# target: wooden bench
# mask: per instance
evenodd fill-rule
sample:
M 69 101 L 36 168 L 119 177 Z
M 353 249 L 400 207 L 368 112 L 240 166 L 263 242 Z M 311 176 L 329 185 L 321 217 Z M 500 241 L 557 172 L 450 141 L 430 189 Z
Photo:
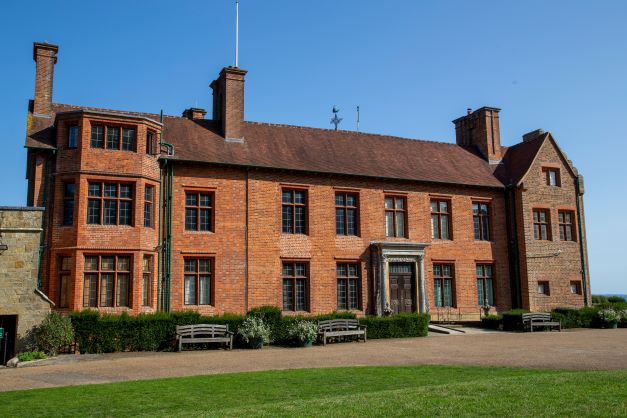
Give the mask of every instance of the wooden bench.
M 233 341 L 233 332 L 228 330 L 228 325 L 206 324 L 196 324 L 190 325 L 176 326 L 176 332 L 178 344 L 178 350 L 180 353 L 183 344 L 206 343 L 218 342 L 219 343 L 225 343 L 229 349 L 232 349 Z
M 543 327 L 556 328 L 561 332 L 561 322 L 552 320 L 550 313 L 526 313 L 522 315 L 523 326 L 526 330 L 528 328 L 532 333 L 534 328 Z
M 318 321 L 318 336 L 322 339 L 325 346 L 328 338 L 336 337 L 357 336 L 357 341 L 361 337 L 363 337 L 363 341 L 366 342 L 366 326 L 360 325 L 358 320 L 354 319 L 334 319 L 330 320 L 324 320 Z

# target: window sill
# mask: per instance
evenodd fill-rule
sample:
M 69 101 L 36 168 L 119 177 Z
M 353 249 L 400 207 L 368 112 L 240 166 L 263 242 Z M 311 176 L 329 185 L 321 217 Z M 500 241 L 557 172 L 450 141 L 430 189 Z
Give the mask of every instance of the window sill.
M 281 235 L 286 236 L 309 236 L 309 234 L 305 233 L 297 233 L 281 232 Z
M 208 230 L 208 231 L 189 230 L 188 230 L 184 230 L 184 233 L 189 234 L 215 234 L 215 232 L 213 231 Z M 155 228 L 150 228 L 153 229 Z M 147 226 L 146 228 L 148 228 Z

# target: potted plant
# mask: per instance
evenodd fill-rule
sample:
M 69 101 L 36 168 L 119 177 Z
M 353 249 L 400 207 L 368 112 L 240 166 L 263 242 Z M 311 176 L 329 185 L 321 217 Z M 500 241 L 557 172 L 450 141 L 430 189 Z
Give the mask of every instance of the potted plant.
M 238 332 L 241 336 L 243 341 L 249 344 L 250 348 L 258 349 L 262 348 L 264 344 L 268 344 L 270 337 L 270 328 L 261 318 L 249 316 L 245 319 L 240 327 L 239 326 Z
M 317 326 L 312 321 L 304 320 L 298 320 L 300 321 L 295 321 L 291 324 L 289 326 L 287 330 L 287 335 L 290 341 L 292 341 L 297 345 L 303 347 L 311 347 L 317 335 Z
M 606 328 L 612 329 L 616 329 L 620 318 L 618 313 L 614 309 L 610 308 L 606 308 L 598 311 L 598 318 L 602 321 Z
M 623 309 L 618 312 L 619 316 L 619 323 L 620 327 L 627 327 L 627 309 Z

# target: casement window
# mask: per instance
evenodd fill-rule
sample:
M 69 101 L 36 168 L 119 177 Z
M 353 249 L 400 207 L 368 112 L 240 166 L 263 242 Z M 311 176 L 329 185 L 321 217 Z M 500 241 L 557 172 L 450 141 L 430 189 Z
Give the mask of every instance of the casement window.
M 494 306 L 494 289 L 493 266 L 490 264 L 478 264 L 476 267 L 478 306 Z
M 88 203 L 87 224 L 116 225 L 133 225 L 133 185 L 124 183 L 93 182 L 89 182 L 88 187 Z
M 338 263 L 336 268 L 337 276 L 337 310 L 355 310 L 359 309 L 360 294 L 359 277 L 359 264 L 355 263 Z
M 62 224 L 65 226 L 73 225 L 74 220 L 75 198 L 75 183 L 63 183 L 63 215 Z
M 434 280 L 434 303 L 436 307 L 453 307 L 454 305 L 453 278 L 454 266 L 451 264 L 433 264 Z
M 71 257 L 61 257 L 59 261 L 59 287 L 58 308 L 68 308 L 69 306 L 71 287 L 71 281 L 72 259 Z
M 546 185 L 554 187 L 560 187 L 561 185 L 560 173 L 559 169 L 555 168 L 543 168 L 543 172 L 545 176 L 546 184 Z
M 581 283 L 580 281 L 571 281 L 570 284 L 570 290 L 571 294 L 575 294 L 580 295 L 582 294 L 582 290 Z
M 451 239 L 450 223 L 451 215 L 451 205 L 449 200 L 431 199 L 431 216 L 432 238 L 435 239 L 442 239 L 447 240 Z
M 153 256 L 149 255 L 144 255 L 143 260 L 143 272 L 142 295 L 142 306 L 151 306 L 152 294 L 151 289 L 152 291 L 153 275 Z
M 538 294 L 545 295 L 550 295 L 550 291 L 549 282 L 547 281 L 538 281 L 537 285 L 538 293 Z
M 284 311 L 308 311 L 308 264 L 300 262 L 284 262 L 282 266 L 283 308 Z
M 560 237 L 560 240 L 565 241 L 575 241 L 574 224 L 574 213 L 571 211 L 558 211 L 558 221 Z
M 307 190 L 291 189 L 282 189 L 282 233 L 299 234 L 307 234 Z
M 472 203 L 473 219 L 474 239 L 477 240 L 490 241 L 490 207 L 488 203 L 474 202 Z
M 152 131 L 147 131 L 146 142 L 146 154 L 151 155 L 155 154 L 154 153 L 155 146 L 154 141 L 155 135 Z
M 212 259 L 206 258 L 186 258 L 184 261 L 184 305 L 209 305 L 213 304 L 212 297 Z
M 185 208 L 185 229 L 188 231 L 213 231 L 214 192 L 204 192 L 188 191 L 186 193 Z
M 335 196 L 336 216 L 336 235 L 350 235 L 354 236 L 358 235 L 358 195 L 354 193 L 337 192 Z
M 106 256 L 86 256 L 84 270 L 83 307 L 130 307 L 131 274 L 131 256 Z
M 72 125 L 68 127 L 68 149 L 76 149 L 78 145 L 78 141 L 79 127 L 76 125 Z
M 144 191 L 144 227 L 153 227 L 154 200 L 155 195 L 154 190 L 154 186 L 146 185 Z
M 384 200 L 385 218 L 385 231 L 387 237 L 407 237 L 406 225 L 407 219 L 406 198 L 401 196 L 385 196 Z
M 549 211 L 545 209 L 533 209 L 533 216 L 534 236 L 535 240 L 551 240 L 550 219 Z
M 133 128 L 114 126 L 93 125 L 91 128 L 91 148 L 102 148 L 129 151 L 135 151 L 136 135 L 136 130 Z

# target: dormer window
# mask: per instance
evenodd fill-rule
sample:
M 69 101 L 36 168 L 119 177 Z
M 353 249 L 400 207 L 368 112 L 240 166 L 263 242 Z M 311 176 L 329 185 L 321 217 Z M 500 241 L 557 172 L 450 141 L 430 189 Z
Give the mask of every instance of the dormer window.
M 555 187 L 559 187 L 561 186 L 560 181 L 560 176 L 559 169 L 555 168 L 544 168 L 543 170 L 545 174 L 546 180 L 546 184 L 549 186 Z
M 128 151 L 135 151 L 136 135 L 136 130 L 133 128 L 114 126 L 93 125 L 91 129 L 91 148 L 99 148 L 114 149 Z

